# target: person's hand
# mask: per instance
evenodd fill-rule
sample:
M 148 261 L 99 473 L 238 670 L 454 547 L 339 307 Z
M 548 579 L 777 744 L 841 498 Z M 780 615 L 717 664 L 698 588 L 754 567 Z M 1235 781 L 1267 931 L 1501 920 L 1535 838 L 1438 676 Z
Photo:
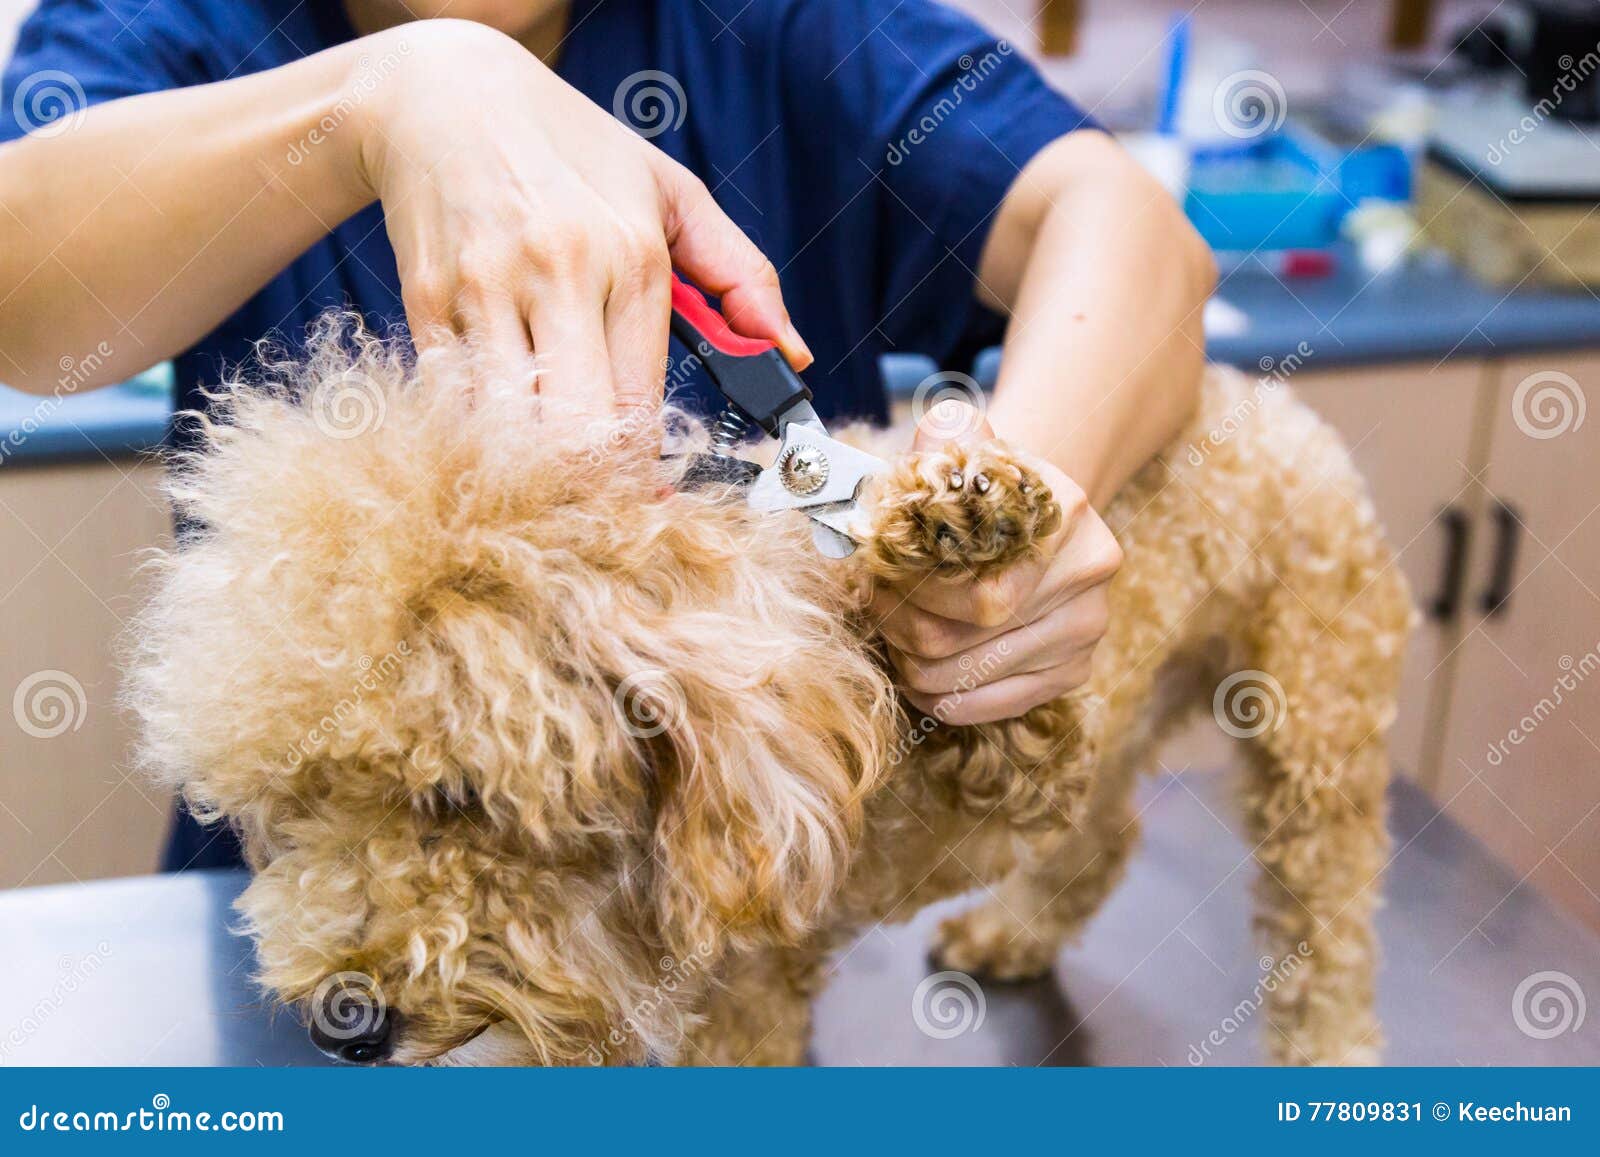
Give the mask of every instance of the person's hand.
M 907 589 L 881 588 L 875 592 L 872 605 L 906 696 L 919 710 L 950 725 L 966 725 L 1012 718 L 1073 689 L 1088 679 L 1094 648 L 1107 629 L 1107 585 L 1121 565 L 1121 549 L 1080 488 L 1066 474 L 1045 462 L 1034 462 L 1063 510 L 1062 528 L 1039 544 L 1040 553 L 986 579 L 930 577 Z M 942 442 L 925 424 L 918 432 L 914 449 L 932 449 Z M 995 436 L 986 421 L 969 438 L 975 442 Z
M 382 203 L 398 266 L 407 317 L 418 349 L 463 337 L 506 374 L 526 374 L 531 353 L 540 367 L 537 390 L 560 410 L 586 416 L 609 414 L 617 406 L 658 401 L 662 390 L 670 311 L 670 274 L 674 265 L 706 292 L 722 296 L 722 309 L 735 331 L 776 342 L 791 363 L 803 368 L 812 358 L 787 316 L 774 267 L 714 202 L 705 184 L 569 86 L 514 40 L 479 24 L 429 19 L 373 36 L 375 55 L 387 36 L 407 45 L 406 58 L 357 111 L 363 122 L 361 168 Z

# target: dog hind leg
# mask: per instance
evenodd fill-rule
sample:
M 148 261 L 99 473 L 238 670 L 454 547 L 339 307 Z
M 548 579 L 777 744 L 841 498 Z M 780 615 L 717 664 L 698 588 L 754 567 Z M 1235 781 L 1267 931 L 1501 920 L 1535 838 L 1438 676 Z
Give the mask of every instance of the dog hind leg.
M 1275 1062 L 1290 1064 L 1376 1064 L 1382 1037 L 1374 1009 L 1375 940 L 1373 922 L 1388 845 L 1384 804 L 1389 772 L 1384 733 L 1392 716 L 1399 661 L 1410 613 L 1405 586 L 1386 559 L 1365 567 L 1358 556 L 1345 569 L 1349 585 L 1328 582 L 1325 574 L 1294 589 L 1284 585 L 1270 598 L 1260 617 L 1256 652 L 1262 671 L 1244 673 L 1252 680 L 1264 676 L 1248 725 L 1252 756 L 1244 794 L 1258 868 L 1256 923 L 1273 964 L 1264 983 L 1268 1013 L 1267 1049 Z M 1226 698 L 1250 685 L 1243 680 L 1218 697 L 1220 712 L 1230 711 Z

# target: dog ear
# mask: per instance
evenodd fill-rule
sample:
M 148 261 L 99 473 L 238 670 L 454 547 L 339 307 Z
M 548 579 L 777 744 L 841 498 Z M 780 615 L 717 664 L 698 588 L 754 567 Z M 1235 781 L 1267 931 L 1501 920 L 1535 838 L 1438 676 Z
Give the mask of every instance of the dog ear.
M 807 933 L 844 879 L 863 819 L 862 799 L 883 766 L 882 731 L 892 710 L 883 678 L 874 666 L 851 650 L 794 654 L 737 669 L 710 670 L 658 687 L 651 715 L 662 728 L 647 741 L 659 792 L 654 832 L 654 896 L 663 937 L 681 959 L 693 952 L 705 958 L 732 944 L 794 942 Z

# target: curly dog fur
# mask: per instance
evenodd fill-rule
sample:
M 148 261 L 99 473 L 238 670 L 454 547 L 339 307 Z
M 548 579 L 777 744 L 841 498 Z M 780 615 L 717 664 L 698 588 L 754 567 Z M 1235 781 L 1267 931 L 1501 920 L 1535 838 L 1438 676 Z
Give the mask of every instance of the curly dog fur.
M 1041 974 L 1117 882 L 1135 837 L 1132 784 L 1156 742 L 1231 673 L 1245 668 L 1282 688 L 1271 726 L 1253 730 L 1245 808 L 1257 841 L 1259 930 L 1272 957 L 1302 959 L 1270 998 L 1267 1046 L 1284 1063 L 1352 1063 L 1377 1057 L 1372 919 L 1384 854 L 1385 743 L 1412 609 L 1361 484 L 1336 436 L 1289 396 L 1214 370 L 1190 430 L 1125 488 L 1105 514 L 1126 555 L 1111 591 L 1111 624 L 1086 687 L 1011 722 L 956 728 L 906 712 L 861 611 L 868 583 L 1006 566 L 1056 529 L 1062 513 L 1025 457 L 998 443 L 901 456 L 871 490 L 865 548 L 841 564 L 816 554 L 804 518 L 755 514 L 726 489 L 680 489 L 683 458 L 657 459 L 663 435 L 692 448 L 701 434 L 672 411 L 553 435 L 528 392 L 486 386 L 464 356 L 435 352 L 414 365 L 392 347 L 335 325 L 302 364 L 271 366 L 267 383 L 223 389 L 198 449 L 175 462 L 170 494 L 195 531 L 154 563 L 155 593 L 134 630 L 128 701 L 144 722 L 142 760 L 205 818 L 227 817 L 241 833 L 256 877 L 240 901 L 267 988 L 315 1017 L 330 976 L 369 978 L 397 1017 L 395 1062 L 801 1063 L 826 954 L 864 928 L 988 882 L 995 898 L 944 925 L 935 951 L 946 966 L 1003 978 Z M 905 434 L 855 432 L 880 454 Z

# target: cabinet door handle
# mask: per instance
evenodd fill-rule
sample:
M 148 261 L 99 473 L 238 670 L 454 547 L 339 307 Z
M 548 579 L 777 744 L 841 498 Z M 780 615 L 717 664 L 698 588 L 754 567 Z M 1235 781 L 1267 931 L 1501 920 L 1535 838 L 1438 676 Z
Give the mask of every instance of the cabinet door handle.
M 1439 513 L 1439 520 L 1446 533 L 1446 547 L 1443 570 L 1438 590 L 1429 607 L 1430 616 L 1441 622 L 1449 622 L 1459 614 L 1464 592 L 1470 533 L 1470 523 L 1466 514 L 1458 505 L 1450 504 Z
M 1505 612 L 1515 584 L 1516 563 L 1521 540 L 1522 522 L 1516 507 L 1497 499 L 1493 513 L 1497 528 L 1497 543 L 1490 583 L 1482 598 L 1482 608 L 1489 616 L 1498 616 Z

